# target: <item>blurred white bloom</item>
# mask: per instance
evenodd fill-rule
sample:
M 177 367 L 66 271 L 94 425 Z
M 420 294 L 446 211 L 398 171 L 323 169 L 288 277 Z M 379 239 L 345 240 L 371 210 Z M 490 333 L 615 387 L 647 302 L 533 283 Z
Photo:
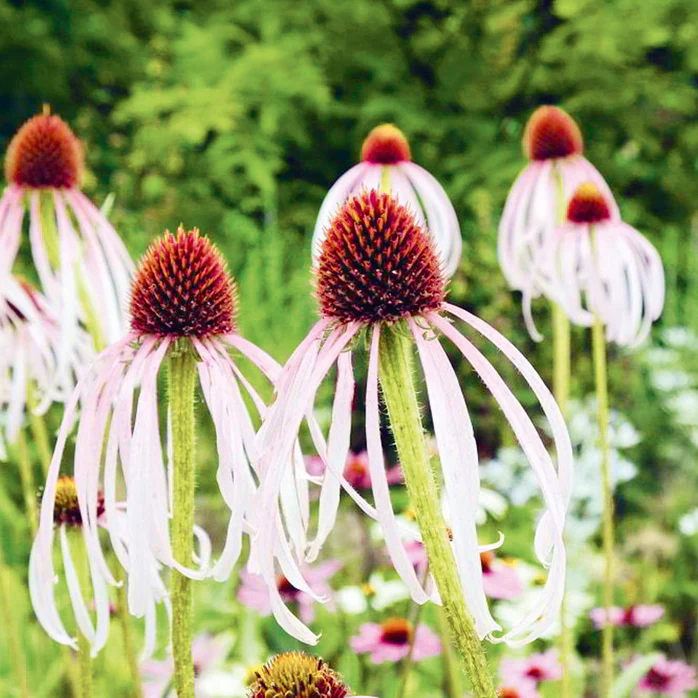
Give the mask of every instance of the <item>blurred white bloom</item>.
M 375 610 L 380 611 L 409 598 L 409 593 L 406 585 L 399 579 L 386 580 L 380 573 L 376 572 L 369 577 L 367 585 L 362 587 L 356 586 L 346 587 L 336 592 L 336 600 L 340 608 L 346 613 L 355 615 L 363 613 L 369 609 L 369 596 L 370 598 L 370 606 Z
M 691 349 L 698 349 L 698 335 L 691 329 L 684 327 L 673 327 L 665 330 L 662 334 L 663 340 L 670 346 L 678 348 Z
M 691 388 L 695 382 L 692 376 L 684 371 L 667 369 L 663 370 L 654 371 L 650 374 L 652 383 L 656 389 L 665 392 L 671 392 L 677 390 Z
M 679 523 L 679 528 L 682 534 L 689 536 L 694 535 L 698 533 L 698 507 L 682 517 Z

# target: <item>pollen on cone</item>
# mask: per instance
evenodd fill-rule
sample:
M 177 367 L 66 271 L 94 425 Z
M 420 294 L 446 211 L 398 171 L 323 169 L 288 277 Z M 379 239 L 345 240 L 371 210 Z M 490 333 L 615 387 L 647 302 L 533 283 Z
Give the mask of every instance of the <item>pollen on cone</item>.
M 601 222 L 610 218 L 610 209 L 606 200 L 603 195 L 593 183 L 585 183 L 580 186 L 575 193 L 570 201 L 568 206 L 567 217 L 569 221 L 582 224 L 591 224 Z
M 7 181 L 19 186 L 39 189 L 52 188 L 71 188 L 78 185 L 83 168 L 83 154 L 80 142 L 66 123 L 57 115 L 41 114 L 30 119 L 20 128 L 11 141 L 5 158 L 5 174 Z
M 562 158 L 577 154 L 581 154 L 583 150 L 583 141 L 580 129 L 575 121 L 562 109 L 552 106 L 542 106 L 535 110 L 529 119 L 524 136 L 524 149 L 530 160 L 542 160 Z
M 168 230 L 150 246 L 143 258 L 133 280 L 130 307 L 132 329 L 140 334 L 153 334 L 172 337 L 223 335 L 234 331 L 237 306 L 236 286 L 228 271 L 226 262 L 215 246 L 195 228 L 189 232 L 180 226 L 175 237 Z
M 365 139 L 362 148 L 361 159 L 371 163 L 388 165 L 411 160 L 411 153 L 409 143 L 401 130 L 391 124 L 383 124 L 373 129 Z
M 69 476 L 63 476 L 57 479 L 54 501 L 54 523 L 59 525 L 82 526 L 82 517 L 79 505 L 77 490 L 75 482 L 73 478 Z M 99 493 L 97 505 L 97 517 L 101 516 L 104 512 L 104 497 Z
M 446 286 L 442 269 L 431 238 L 417 223 L 411 212 L 391 195 L 370 190 L 347 200 L 331 223 L 322 246 L 316 273 L 316 291 L 322 313 L 326 317 L 346 322 L 357 321 L 364 323 L 396 321 L 405 317 L 423 314 L 438 309 L 444 301 Z
M 382 632 L 382 641 L 386 643 L 402 645 L 407 644 L 410 640 L 413 633 L 413 629 L 411 625 L 407 620 L 399 618 L 392 618 L 383 622 L 381 626 Z
M 299 652 L 288 652 L 274 657 L 256 673 L 256 679 L 249 688 L 249 698 L 319 698 L 344 698 L 349 695 L 349 690 L 340 677 L 324 660 Z

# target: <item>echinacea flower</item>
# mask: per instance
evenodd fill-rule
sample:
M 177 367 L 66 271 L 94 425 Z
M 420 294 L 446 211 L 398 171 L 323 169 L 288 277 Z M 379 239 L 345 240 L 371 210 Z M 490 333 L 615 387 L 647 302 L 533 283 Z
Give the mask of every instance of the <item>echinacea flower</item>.
M 340 675 L 336 672 L 322 659 L 300 652 L 288 652 L 272 657 L 256 674 L 256 679 L 249 688 L 248 698 L 308 698 L 349 698 L 352 694 Z M 371 698 L 367 696 L 357 696 L 354 698 Z
M 500 672 L 505 683 L 515 686 L 523 682 L 530 681 L 537 683 L 548 681 L 556 681 L 562 678 L 563 671 L 556 650 L 552 649 L 544 653 L 538 653 L 522 659 L 506 659 L 502 661 Z
M 127 335 L 98 355 L 77 386 L 65 410 L 43 496 L 39 531 L 34 546 L 38 587 L 43 589 L 40 619 L 53 638 L 68 645 L 72 642 L 56 613 L 52 590 L 55 576 L 51 556 L 54 529 L 53 514 L 57 482 L 67 440 L 81 405 L 73 462 L 73 468 L 83 531 L 95 588 L 117 583 L 106 561 L 98 533 L 98 493 L 102 484 L 104 510 L 109 523 L 116 517 L 117 491 L 125 491 L 125 530 L 123 538 L 109 525 L 111 547 L 126 573 L 129 611 L 140 617 L 152 607 L 152 579 L 161 565 L 196 580 L 209 576 L 226 581 L 241 551 L 246 512 L 254 498 L 257 475 L 253 464 L 256 457 L 255 431 L 240 388 L 241 383 L 259 409 L 264 405 L 228 351 L 235 350 L 268 376 L 280 370 L 274 360 L 236 333 L 237 289 L 218 250 L 197 230 L 179 229 L 175 236 L 168 232 L 151 244 L 134 278 L 130 302 L 131 328 Z M 217 563 L 209 566 L 210 548 L 208 537 L 195 527 L 191 534 L 199 539 L 198 556 L 179 562 L 173 556 L 170 533 L 173 483 L 172 433 L 168 422 L 164 450 L 160 424 L 169 421 L 159 408 L 158 376 L 164 361 L 181 356 L 181 352 L 191 352 L 203 398 L 214 426 L 218 458 L 216 479 L 225 503 L 231 511 L 225 542 Z M 103 645 L 107 633 L 100 627 L 93 642 L 94 653 Z M 77 614 L 85 635 L 91 636 L 88 616 Z M 99 623 L 106 601 L 101 597 L 94 599 Z M 82 604 L 82 599 L 73 599 L 73 606 Z
M 412 161 L 410 146 L 404 134 L 392 124 L 383 124 L 373 129 L 363 143 L 360 163 L 352 167 L 333 184 L 321 206 L 315 227 L 312 244 L 313 258 L 315 265 L 319 262 L 326 233 L 339 210 L 347 200 L 365 190 L 375 189 L 389 192 L 402 204 L 411 210 L 418 224 L 427 231 L 433 239 L 446 276 L 451 277 L 456 271 L 461 258 L 462 242 L 459 224 L 454 208 L 442 186 L 430 173 Z
M 348 455 L 343 473 L 347 482 L 357 490 L 367 490 L 371 488 L 371 478 L 368 460 L 368 455 L 366 451 L 356 452 L 351 451 Z M 306 460 L 308 474 L 314 476 L 323 476 L 326 471 L 324 460 L 318 456 L 309 456 Z M 400 466 L 396 465 L 387 469 L 386 476 L 389 485 L 395 485 L 403 482 L 403 476 Z
M 592 621 L 597 629 L 603 628 L 608 622 L 617 627 L 646 627 L 653 624 L 662 618 L 664 614 L 664 607 L 660 605 L 636 605 L 625 608 L 611 607 L 608 611 L 604 608 L 595 608 L 591 610 L 590 615 Z
M 441 654 L 442 646 L 439 637 L 435 634 L 425 625 L 420 625 L 415 629 L 407 620 L 400 618 L 391 618 L 379 624 L 375 623 L 365 623 L 361 625 L 359 634 L 351 638 L 350 643 L 352 650 L 358 654 L 369 654 L 372 664 L 381 664 L 385 662 L 396 662 L 406 657 L 410 651 L 410 646 L 414 642 L 412 658 L 416 662 Z
M 262 577 L 247 570 L 241 570 L 241 584 L 238 590 L 238 599 L 246 606 L 254 609 L 263 617 L 272 614 L 272 608 L 268 590 Z M 334 609 L 333 600 L 333 592 L 327 581 L 341 569 L 342 563 L 331 560 L 313 567 L 306 566 L 302 570 L 305 579 L 316 596 L 324 598 L 330 610 Z M 293 586 L 286 577 L 280 574 L 276 581 L 278 591 L 285 603 L 293 603 L 297 605 L 300 617 L 304 623 L 311 623 L 315 616 L 313 597 Z
M 497 689 L 497 698 L 540 698 L 536 683 L 529 680 L 524 680 L 522 681 L 518 681 L 514 684 L 509 684 L 505 683 L 500 685 Z
M 531 277 L 530 285 L 561 306 L 572 323 L 590 327 L 597 316 L 604 325 L 607 340 L 626 346 L 635 346 L 646 338 L 654 321 L 659 318 L 663 309 L 665 292 L 664 272 L 660 256 L 648 240 L 614 214 L 611 201 L 592 181 L 579 185 L 569 202 L 565 224 L 556 229 L 539 252 L 537 268 L 539 272 Z M 525 294 L 528 298 L 536 294 L 529 289 Z
M 685 698 L 688 691 L 698 688 L 697 673 L 695 667 L 678 660 L 670 660 L 662 656 L 637 685 L 637 690 L 642 693 L 651 693 L 660 696 L 669 696 L 673 698 Z
M 44 293 L 59 315 L 64 348 L 62 364 L 70 357 L 81 320 L 84 325 L 92 324 L 103 342 L 115 342 L 123 336 L 126 321 L 125 305 L 133 263 L 122 241 L 106 218 L 79 189 L 84 166 L 82 145 L 65 122 L 55 115 L 44 113 L 28 120 L 12 139 L 6 155 L 5 173 L 8 184 L 0 200 L 0 284 L 10 272 L 20 249 L 23 224 L 27 210 L 29 215 L 29 241 L 34 264 Z
M 561 601 L 564 583 L 565 555 L 562 533 L 571 484 L 572 452 L 564 421 L 551 394 L 525 357 L 502 335 L 474 315 L 446 302 L 446 284 L 433 239 L 419 226 L 410 211 L 391 195 L 373 190 L 348 200 L 327 231 L 315 274 L 315 286 L 322 317 L 292 355 L 277 383 L 277 396 L 260 431 L 260 466 L 265 475 L 254 510 L 259 519 L 259 534 L 254 542 L 260 571 L 270 591 L 273 613 L 283 628 L 306 643 L 317 639 L 285 606 L 276 586 L 278 551 L 285 548 L 278 529 L 263 527 L 261 522 L 277 520 L 289 464 L 303 419 L 311 414 L 315 394 L 332 366 L 337 365 L 336 389 L 327 443 L 312 419 L 307 422 L 320 456 L 324 458 L 329 476 L 323 479 L 317 532 L 307 551 L 308 560 L 314 559 L 335 524 L 341 486 L 365 512 L 380 523 L 392 563 L 418 604 L 433 598 L 423 587 L 403 542 L 404 528 L 398 523 L 391 501 L 384 463 L 380 429 L 378 358 L 382 333 L 400 331 L 414 339 L 425 378 L 451 520 L 453 543 L 465 599 L 480 637 L 490 636 L 501 628 L 488 610 L 475 520 L 479 491 L 478 456 L 473 429 L 457 376 L 441 344 L 442 336 L 452 342 L 478 373 L 505 413 L 540 482 L 546 508 L 535 538 L 536 555 L 551 570 L 536 605 L 503 639 L 511 643 L 525 642 L 539 635 L 554 621 Z M 369 354 L 366 393 L 366 431 L 368 458 L 375 508 L 367 504 L 342 474 L 349 447 L 354 387 L 352 357 L 365 340 Z M 536 428 L 508 386 L 476 346 L 449 321 L 449 316 L 487 338 L 513 363 L 535 393 L 551 425 L 559 461 L 557 470 Z M 302 541 L 291 536 L 290 542 L 300 555 L 306 551 Z M 298 526 L 287 520 L 287 530 Z
M 11 444 L 16 441 L 26 410 L 31 409 L 38 414 L 42 413 L 55 401 L 63 401 L 70 396 L 80 369 L 89 361 L 91 341 L 83 331 L 79 333 L 73 352 L 65 366 L 59 368 L 58 359 L 62 350 L 62 339 L 56 316 L 44 296 L 24 280 L 9 276 L 4 281 L 4 290 L 0 302 L 0 402 L 6 414 L 4 438 Z
M 499 227 L 498 244 L 498 257 L 503 273 L 512 289 L 522 291 L 529 289 L 532 275 L 536 272 L 536 258 L 564 217 L 564 206 L 578 186 L 587 180 L 593 182 L 606 197 L 612 217 L 619 221 L 619 212 L 608 186 L 597 170 L 583 155 L 583 139 L 578 125 L 564 110 L 553 106 L 541 106 L 531 115 L 525 130 L 523 142 L 524 150 L 529 162 L 513 185 L 507 199 Z M 534 298 L 539 295 L 533 287 Z

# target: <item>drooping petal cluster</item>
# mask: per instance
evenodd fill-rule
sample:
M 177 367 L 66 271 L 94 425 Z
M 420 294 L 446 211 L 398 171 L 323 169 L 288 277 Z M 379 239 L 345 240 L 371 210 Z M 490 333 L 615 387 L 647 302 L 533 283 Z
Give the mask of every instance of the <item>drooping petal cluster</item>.
M 281 573 L 298 589 L 313 595 L 294 556 L 314 561 L 334 526 L 342 486 L 364 512 L 379 521 L 393 565 L 419 604 L 434 597 L 432 584 L 422 585 L 407 546 L 414 533 L 400 524 L 393 509 L 383 456 L 378 362 L 382 332 L 401 331 L 414 339 L 426 382 L 428 399 L 444 480 L 444 491 L 451 517 L 454 550 L 466 600 L 481 637 L 492 637 L 500 628 L 487 607 L 480 553 L 493 547 L 479 544 L 476 521 L 479 493 L 478 453 L 473 429 L 457 376 L 439 339 L 449 339 L 471 365 L 502 408 L 534 470 L 546 507 L 533 543 L 539 560 L 551 569 L 536 605 L 503 639 L 512 644 L 524 643 L 542 634 L 555 621 L 564 587 L 565 555 L 562 534 L 571 485 L 572 452 L 566 428 L 556 403 L 533 367 L 507 339 L 473 315 L 444 301 L 445 283 L 425 261 L 434 242 L 394 197 L 370 190 L 347 202 L 329 227 L 316 268 L 316 289 L 323 316 L 292 355 L 277 382 L 277 396 L 260 433 L 261 468 L 265 474 L 255 508 L 259 534 L 254 543 L 255 560 L 269 591 L 272 611 L 283 628 L 306 643 L 317 639 L 287 608 L 275 582 Z M 307 522 L 283 505 L 293 473 L 289 466 L 301 426 L 306 417 L 315 446 L 325 465 L 319 502 L 319 516 L 314 538 L 306 539 Z M 365 501 L 343 474 L 349 448 L 355 385 L 352 357 L 360 336 L 365 338 L 369 352 L 366 391 L 366 443 L 374 506 Z M 535 426 L 500 375 L 479 350 L 444 315 L 464 323 L 492 343 L 513 363 L 536 395 L 550 424 L 558 456 L 557 468 Z M 318 389 L 334 365 L 337 369 L 332 417 L 326 438 L 312 417 L 312 408 Z M 420 282 L 406 283 L 417 267 L 427 270 Z M 273 529 L 261 523 L 281 519 L 284 525 Z M 393 288 L 402 289 L 398 304 L 393 298 Z M 348 271 L 361 269 L 358 276 Z
M 43 625 L 61 642 L 72 643 L 58 616 L 53 597 L 55 574 L 51 553 L 55 531 L 54 504 L 67 441 L 77 420 L 76 444 L 69 471 L 74 475 L 84 538 L 90 560 L 94 591 L 119 582 L 108 565 L 99 535 L 100 509 L 103 505 L 111 548 L 126 573 L 129 610 L 136 616 L 150 615 L 164 592 L 155 582 L 162 568 L 173 568 L 194 580 L 211 576 L 220 581 L 227 579 L 241 551 L 244 531 L 249 528 L 244 518 L 254 498 L 258 479 L 255 430 L 243 397 L 244 390 L 262 413 L 264 404 L 229 352 L 235 350 L 268 376 L 276 377 L 280 367 L 266 354 L 230 330 L 234 327 L 234 286 L 221 259 L 209 241 L 196 231 L 179 230 L 176 237 L 167 234 L 153 244 L 135 278 L 132 293 L 133 325 L 129 333 L 98 356 L 81 379 L 67 404 L 43 496 L 40 526 L 33 550 L 33 580 L 42 593 Z M 199 541 L 194 559 L 180 563 L 173 558 L 170 534 L 173 482 L 170 427 L 157 385 L 160 371 L 171 351 L 189 351 L 195 359 L 202 398 L 215 428 L 217 457 L 217 480 L 223 500 L 230 510 L 226 539 L 217 561 L 211 562 L 211 546 L 206 533 L 197 527 L 191 532 Z M 103 628 L 96 633 L 88 633 L 89 614 L 82 613 L 83 598 L 72 598 L 75 614 L 85 620 L 85 633 L 97 652 L 106 639 Z M 173 294 L 168 316 L 161 313 L 146 321 L 147 310 L 169 294 Z M 94 595 L 97 618 L 103 618 L 105 597 Z M 220 297 L 211 297 L 211 283 L 217 286 Z M 172 274 L 177 274 L 177 283 L 172 286 Z
M 462 242 L 459 224 L 454 208 L 439 182 L 427 171 L 412 161 L 410 147 L 403 133 L 392 124 L 384 124 L 373 129 L 364 141 L 361 154 L 362 161 L 349 170 L 337 180 L 328 193 L 320 209 L 313 234 L 312 251 L 314 265 L 319 261 L 323 243 L 330 225 L 345 202 L 365 190 L 375 189 L 389 193 L 410 210 L 418 225 L 427 230 L 434 241 L 436 252 L 447 278 L 453 276 L 460 262 Z
M 58 318 L 64 348 L 59 362 L 63 371 L 80 338 L 80 327 L 90 325 L 103 342 L 114 342 L 123 336 L 126 324 L 125 303 L 133 265 L 125 246 L 107 219 L 78 188 L 84 166 L 81 145 L 68 126 L 57 115 L 42 114 L 27 121 L 13 138 L 7 152 L 5 169 L 8 185 L 0 200 L 0 282 L 11 272 L 19 251 L 24 221 L 28 214 L 29 243 L 35 268 L 44 294 Z

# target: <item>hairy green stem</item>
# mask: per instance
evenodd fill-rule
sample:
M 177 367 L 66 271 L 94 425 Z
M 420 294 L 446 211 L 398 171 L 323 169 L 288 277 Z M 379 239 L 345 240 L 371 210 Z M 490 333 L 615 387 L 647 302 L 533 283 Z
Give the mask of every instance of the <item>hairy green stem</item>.
M 609 422 L 609 408 L 606 357 L 605 329 L 600 319 L 595 314 L 592 332 L 593 356 L 597 404 L 597 414 L 599 433 L 599 446 L 601 453 L 601 472 L 603 503 L 602 536 L 604 562 L 604 570 L 602 592 L 602 604 L 605 610 L 606 618 L 602 632 L 602 697 L 609 698 L 613 684 L 614 666 L 613 624 L 609 622 L 610 609 L 613 605 L 614 589 L 614 513 L 613 486 L 610 468 L 610 452 L 608 436 Z
M 131 676 L 132 682 L 132 692 L 133 698 L 143 698 L 143 692 L 137 656 L 134 645 L 130 617 L 127 606 L 127 592 L 126 585 L 123 584 L 117 588 L 117 613 L 121 627 L 126 658 Z
M 460 654 L 463 666 L 470 678 L 475 698 L 495 698 L 496 692 L 484 649 L 476 633 L 473 620 L 466 606 L 454 555 L 442 514 L 436 479 L 430 465 L 412 372 L 412 344 L 407 336 L 388 329 L 382 333 L 379 355 L 379 369 L 382 391 L 411 503 L 414 508 L 429 561 L 431 571 L 437 586 L 457 650 Z
M 196 378 L 196 361 L 190 344 L 181 342 L 171 353 L 169 359 L 169 402 L 171 418 L 174 470 L 172 526 L 172 545 L 174 558 L 183 565 L 190 565 L 193 553 L 194 499 L 195 483 L 195 414 L 194 405 Z M 191 651 L 192 641 L 192 597 L 191 580 L 176 570 L 172 570 L 171 585 L 172 620 L 172 646 L 175 669 L 174 681 L 177 698 L 194 698 L 194 669 Z

